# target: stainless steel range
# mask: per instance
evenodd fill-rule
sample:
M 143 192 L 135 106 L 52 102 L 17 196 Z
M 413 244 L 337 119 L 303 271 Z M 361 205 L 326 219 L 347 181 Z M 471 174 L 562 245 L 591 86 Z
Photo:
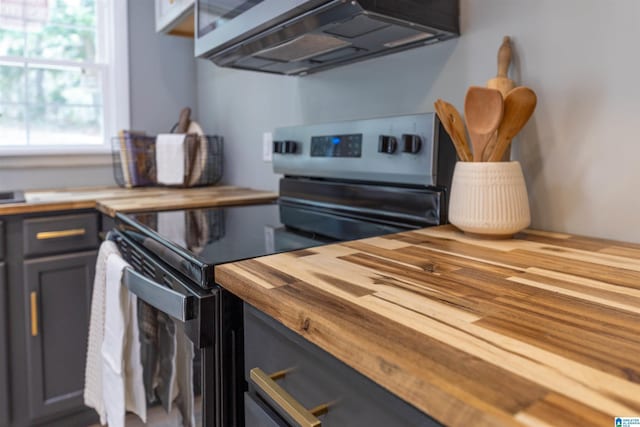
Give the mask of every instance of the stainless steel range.
M 220 264 L 279 252 L 296 250 L 333 242 L 373 236 L 446 223 L 447 199 L 455 158 L 454 149 L 434 114 L 412 115 L 277 129 L 274 134 L 274 171 L 282 175 L 279 202 L 272 204 L 124 215 L 119 213 L 116 218 L 117 227 L 112 236 L 133 268 L 125 270 L 124 281 L 127 287 L 139 297 L 142 312 L 154 318 L 170 319 L 174 329 L 186 336 L 195 353 L 188 371 L 194 373 L 189 390 L 182 389 L 179 402 L 193 402 L 195 416 L 176 418 L 176 425 L 244 426 L 242 396 L 247 387 L 243 379 L 242 317 L 240 300 L 215 283 L 214 267 Z M 154 336 L 143 334 L 143 356 L 147 373 L 151 372 L 158 363 L 156 354 L 162 350 Z M 152 377 L 149 373 L 147 386 L 148 404 L 157 406 L 162 403 L 154 391 Z

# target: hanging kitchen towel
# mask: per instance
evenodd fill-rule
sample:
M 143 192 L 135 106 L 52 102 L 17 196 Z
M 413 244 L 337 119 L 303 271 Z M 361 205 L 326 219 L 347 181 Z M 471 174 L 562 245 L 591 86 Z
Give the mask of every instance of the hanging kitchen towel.
M 176 326 L 171 317 L 162 312 L 158 311 L 158 374 L 156 392 L 163 407 L 167 413 L 171 413 L 173 406 L 173 402 L 179 393 L 176 372 L 176 349 L 177 345 L 176 338 Z
M 97 258 L 92 295 L 88 341 L 85 370 L 84 402 L 86 406 L 94 408 L 98 414 L 102 425 L 106 424 L 106 418 L 102 390 L 102 363 L 101 348 L 104 334 L 106 273 L 107 258 L 112 254 L 119 254 L 118 248 L 114 242 L 110 241 L 106 241 L 101 244 Z
M 141 357 L 143 368 L 143 379 L 147 404 L 148 407 L 156 403 L 157 399 L 155 392 L 155 380 L 157 373 L 158 349 L 158 332 L 157 309 L 151 306 L 142 300 L 138 300 L 138 319 L 141 350 Z
M 137 310 L 138 306 L 136 296 L 129 293 L 129 299 L 127 317 L 127 324 L 125 338 L 125 345 L 123 358 L 124 364 L 125 396 L 125 406 L 126 410 L 137 414 L 143 422 L 146 422 L 146 410 L 147 406 L 145 389 L 143 376 L 144 372 L 141 360 L 141 348 Z M 127 291 L 122 286 L 122 292 Z
M 185 134 L 159 134 L 156 138 L 156 161 L 157 179 L 158 183 L 168 185 L 183 185 L 185 176 Z
M 176 341 L 177 345 L 176 352 L 176 374 L 179 393 L 175 402 L 182 415 L 182 427 L 195 427 L 195 400 L 193 375 L 194 349 L 192 341 L 188 338 L 183 328 L 179 326 L 176 330 Z
M 140 362 L 140 350 L 137 320 L 137 304 L 135 296 L 131 295 L 121 282 L 123 270 L 129 265 L 117 254 L 112 254 L 107 257 L 106 268 L 105 314 L 104 336 L 101 349 L 102 361 L 102 380 L 105 414 L 109 427 L 124 427 L 126 409 L 138 414 L 142 421 L 146 423 L 146 409 L 145 394 L 142 376 L 142 366 Z

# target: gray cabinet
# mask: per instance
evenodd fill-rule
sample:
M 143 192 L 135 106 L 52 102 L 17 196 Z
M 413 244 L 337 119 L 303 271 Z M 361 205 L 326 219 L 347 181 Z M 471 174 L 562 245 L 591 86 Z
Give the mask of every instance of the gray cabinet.
M 27 331 L 27 369 L 29 418 L 33 420 L 83 406 L 84 369 L 86 355 L 90 300 L 97 252 L 91 251 L 28 260 L 24 262 L 24 294 Z
M 244 318 L 245 354 L 245 374 L 249 387 L 245 400 L 245 416 L 248 426 L 261 427 L 287 425 L 297 426 L 305 424 L 295 421 L 312 416 L 310 408 L 318 409 L 317 416 L 323 427 L 364 427 L 413 426 L 432 427 L 440 424 L 319 348 L 288 329 L 278 322 L 245 303 Z
M 4 250 L 5 244 L 4 229 L 4 225 L 2 221 L 0 221 L 0 261 L 4 260 Z
M 85 408 L 83 401 L 84 374 L 90 302 L 96 258 L 100 220 L 95 211 L 80 211 L 43 214 L 4 216 L 0 222 L 0 246 L 4 259 L 0 259 L 0 427 L 45 427 L 88 426 L 97 422 L 95 411 Z
M 7 288 L 5 263 L 0 261 L 0 427 L 8 426 L 9 422 L 9 390 L 8 367 L 8 349 L 7 345 L 8 333 L 8 312 L 7 299 L 8 295 Z M 2 236 L 0 236 L 0 246 L 3 243 Z M 0 230 L 2 230 L 2 225 L 0 221 Z

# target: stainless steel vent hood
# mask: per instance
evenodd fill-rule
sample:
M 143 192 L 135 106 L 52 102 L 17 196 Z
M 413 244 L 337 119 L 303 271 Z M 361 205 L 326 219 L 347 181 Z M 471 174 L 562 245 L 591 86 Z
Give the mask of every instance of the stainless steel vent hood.
M 268 0 L 196 0 L 196 55 L 211 60 L 220 66 L 291 75 L 303 75 L 358 61 L 452 38 L 459 34 L 459 11 L 458 0 Z

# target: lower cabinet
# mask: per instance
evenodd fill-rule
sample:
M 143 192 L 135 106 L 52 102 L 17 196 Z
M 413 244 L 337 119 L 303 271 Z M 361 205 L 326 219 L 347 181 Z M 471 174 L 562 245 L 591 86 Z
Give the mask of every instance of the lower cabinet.
M 33 259 L 24 261 L 24 294 L 27 335 L 26 361 L 28 386 L 27 392 L 29 419 L 34 420 L 83 407 L 84 370 L 86 355 L 91 293 L 97 252 L 89 251 Z
M 438 422 L 397 397 L 319 348 L 288 329 L 281 324 L 253 307 L 245 304 L 244 315 L 245 353 L 245 377 L 250 387 L 245 395 L 245 426 L 266 427 L 320 425 L 324 427 L 364 427 L 441 426 Z
M 7 306 L 8 295 L 6 277 L 6 268 L 4 262 L 0 262 L 0 427 L 5 427 L 9 425 L 9 394 L 8 361 L 9 356 L 7 343 L 8 339 L 8 304 Z M 0 245 L 3 243 L 0 238 Z

